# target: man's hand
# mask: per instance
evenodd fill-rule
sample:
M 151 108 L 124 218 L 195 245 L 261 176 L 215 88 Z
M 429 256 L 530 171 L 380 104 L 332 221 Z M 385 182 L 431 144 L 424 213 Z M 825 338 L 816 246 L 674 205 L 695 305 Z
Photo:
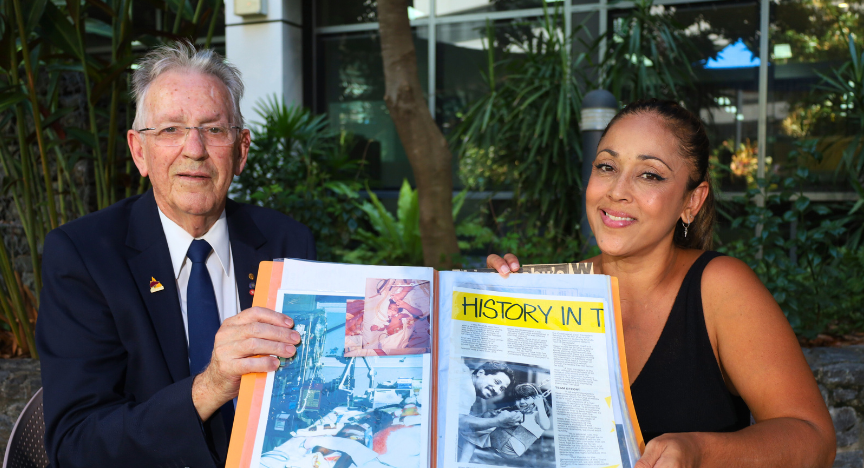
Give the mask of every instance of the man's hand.
M 521 424 L 522 420 L 522 414 L 519 412 L 505 411 L 501 411 L 496 417 L 496 426 L 507 427 L 512 427 Z
M 242 375 L 248 373 L 276 371 L 280 361 L 272 355 L 288 358 L 296 353 L 295 345 L 300 342 L 300 334 L 292 329 L 294 324 L 291 318 L 263 307 L 252 307 L 223 322 L 215 337 L 214 348 L 210 363 L 204 371 L 195 377 L 192 388 L 193 402 L 201 420 L 205 421 L 223 405 L 238 395 Z
M 519 271 L 520 265 L 518 258 L 514 254 L 506 253 L 503 258 L 495 254 L 492 254 L 487 257 L 487 268 L 495 269 L 502 277 L 508 277 L 511 272 Z

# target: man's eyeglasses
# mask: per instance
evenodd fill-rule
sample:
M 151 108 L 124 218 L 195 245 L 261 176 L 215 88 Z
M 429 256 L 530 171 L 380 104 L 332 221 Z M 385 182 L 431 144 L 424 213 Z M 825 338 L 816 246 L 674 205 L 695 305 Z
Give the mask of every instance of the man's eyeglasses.
M 197 129 L 203 140 L 205 146 L 230 146 L 235 142 L 237 133 L 233 130 L 240 130 L 239 126 L 201 126 L 193 127 L 171 126 L 167 126 L 159 128 L 146 128 L 135 131 L 141 132 L 153 131 L 154 141 L 157 146 L 170 147 L 174 147 L 183 146 L 189 133 L 193 129 Z

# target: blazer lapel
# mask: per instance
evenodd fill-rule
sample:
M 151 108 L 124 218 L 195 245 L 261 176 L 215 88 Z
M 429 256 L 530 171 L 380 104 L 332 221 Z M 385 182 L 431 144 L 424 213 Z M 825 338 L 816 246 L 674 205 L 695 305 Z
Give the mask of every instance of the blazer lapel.
M 253 290 L 260 262 L 272 260 L 261 247 L 268 241 L 257 227 L 249 214 L 245 212 L 241 204 L 228 200 L 226 206 L 226 219 L 229 231 L 229 237 L 231 244 L 235 278 L 239 295 L 240 309 L 245 310 L 252 306 L 253 297 L 249 290 Z M 250 279 L 251 274 L 255 279 Z
M 126 244 L 139 252 L 128 260 L 129 265 L 140 291 L 158 338 L 162 352 L 169 369 L 172 379 L 176 382 L 189 376 L 188 347 L 176 282 L 167 242 L 158 213 L 158 209 L 151 189 L 136 202 L 131 209 L 129 227 Z M 165 289 L 151 293 L 149 283 L 152 277 L 158 280 Z

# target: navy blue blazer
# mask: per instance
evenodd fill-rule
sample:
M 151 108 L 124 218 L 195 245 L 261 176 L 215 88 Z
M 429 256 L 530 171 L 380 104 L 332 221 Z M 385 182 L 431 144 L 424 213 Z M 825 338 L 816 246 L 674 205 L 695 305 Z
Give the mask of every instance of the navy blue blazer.
M 186 337 L 172 263 L 152 190 L 59 227 L 48 234 L 44 243 L 42 271 L 44 284 L 36 330 L 36 345 L 41 359 L 47 451 L 52 467 L 208 467 L 224 465 L 230 428 L 225 428 L 218 413 L 202 424 L 192 402 Z M 251 307 L 250 274 L 257 275 L 259 262 L 281 257 L 315 259 L 315 243 L 307 227 L 276 211 L 229 201 L 225 208 L 241 310 Z M 150 293 L 151 276 L 161 282 L 165 290 Z

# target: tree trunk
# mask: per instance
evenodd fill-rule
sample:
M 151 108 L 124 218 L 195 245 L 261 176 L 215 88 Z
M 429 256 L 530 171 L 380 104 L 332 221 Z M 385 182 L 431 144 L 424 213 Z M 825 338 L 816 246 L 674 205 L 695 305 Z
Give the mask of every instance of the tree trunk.
M 445 139 L 428 110 L 428 105 L 423 96 L 417 69 L 416 55 L 405 0 L 378 0 L 377 4 L 385 82 L 385 101 L 413 170 L 418 191 L 420 215 L 420 229 L 425 265 L 442 269 L 451 268 L 459 252 L 452 213 L 452 194 L 453 186 L 451 160 L 452 156 Z

